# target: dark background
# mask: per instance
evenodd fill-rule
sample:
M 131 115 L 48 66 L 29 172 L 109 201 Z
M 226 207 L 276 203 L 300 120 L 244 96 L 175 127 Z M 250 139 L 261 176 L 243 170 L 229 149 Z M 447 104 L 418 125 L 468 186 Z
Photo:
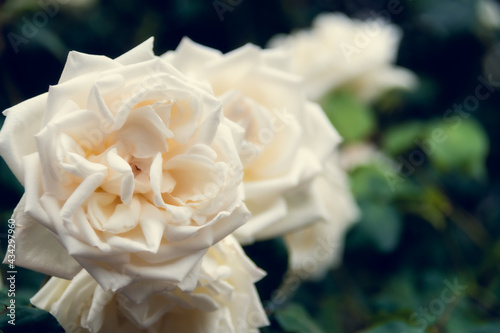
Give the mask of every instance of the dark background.
M 404 185 L 393 191 L 388 188 L 384 169 L 376 165 L 359 167 L 350 173 L 354 192 L 363 214 L 362 219 L 347 235 L 343 264 L 318 281 L 299 284 L 296 277 L 284 277 L 287 257 L 280 241 L 263 242 L 247 248 L 247 254 L 269 273 L 258 285 L 261 298 L 270 314 L 272 325 L 261 332 L 418 332 L 485 333 L 500 332 L 500 194 L 499 175 L 500 92 L 497 88 L 472 114 L 451 137 L 405 179 Z M 390 0 L 245 0 L 219 1 L 232 9 L 219 16 L 212 1 L 151 1 L 109 0 L 95 1 L 87 7 L 64 6 L 55 0 L 59 7 L 46 22 L 36 14 L 51 1 L 0 1 L 0 110 L 5 109 L 31 97 L 47 91 L 49 85 L 57 83 L 68 52 L 72 50 L 115 57 L 127 51 L 151 36 L 155 36 L 155 53 L 160 54 L 176 47 L 184 35 L 199 43 L 227 52 L 246 43 L 253 43 L 263 47 L 273 35 L 309 27 L 314 17 L 320 12 L 339 11 L 356 18 L 371 18 L 373 13 L 386 9 Z M 401 0 L 402 13 L 391 16 L 391 21 L 404 31 L 397 63 L 414 71 L 420 80 L 419 86 L 412 92 L 388 92 L 366 107 L 375 115 L 377 126 L 360 141 L 371 142 L 397 161 L 399 157 L 407 158 L 416 148 L 415 139 L 426 139 L 432 129 L 442 127 L 448 130 L 443 120 L 444 112 L 474 93 L 480 75 L 500 82 L 500 29 L 482 24 L 477 15 L 478 0 Z M 2 160 L 0 175 L 1 192 L 0 213 L 3 231 L 7 228 L 7 221 L 23 190 Z M 24 318 L 16 330 L 58 330 L 56 323 L 40 311 L 26 307 L 18 309 L 18 318 Z M 18 287 L 26 305 L 45 277 L 27 271 L 18 273 Z M 281 284 L 287 295 L 283 302 L 272 299 Z M 456 288 L 451 294 L 445 290 L 456 284 L 467 288 Z M 443 293 L 455 296 L 452 302 L 443 299 Z M 6 247 L 6 237 L 0 237 L 2 252 Z M 2 315 L 0 326 L 6 324 Z

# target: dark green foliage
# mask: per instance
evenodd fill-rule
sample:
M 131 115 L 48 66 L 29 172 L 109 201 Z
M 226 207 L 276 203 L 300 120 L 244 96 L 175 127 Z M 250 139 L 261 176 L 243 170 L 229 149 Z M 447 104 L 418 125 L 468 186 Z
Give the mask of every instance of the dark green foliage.
M 283 280 L 288 258 L 281 240 L 266 241 L 246 248 L 247 253 L 270 274 L 257 285 L 263 302 L 270 315 L 271 326 L 260 330 L 264 333 L 294 332 L 399 333 L 500 333 L 500 90 L 494 90 L 471 111 L 459 113 L 453 109 L 475 93 L 481 77 L 500 82 L 500 53 L 497 46 L 500 41 L 500 30 L 486 26 L 477 19 L 477 0 L 400 0 L 403 12 L 390 18 L 403 29 L 404 34 L 397 63 L 414 71 L 419 77 L 419 85 L 414 92 L 390 91 L 368 106 L 346 91 L 332 93 L 321 102 L 330 120 L 334 122 L 347 143 L 363 141 L 372 143 L 393 159 L 398 170 L 380 163 L 358 167 L 350 172 L 351 184 L 363 216 L 347 235 L 342 265 L 328 273 L 324 279 L 295 286 L 283 303 L 272 304 L 272 296 Z M 183 36 L 225 52 L 249 42 L 264 46 L 273 35 L 308 26 L 316 14 L 323 11 L 342 11 L 355 17 L 371 17 L 371 13 L 386 9 L 391 0 L 301 0 L 285 1 L 245 0 L 223 13 L 222 21 L 211 1 L 161 1 L 101 0 L 84 9 L 63 8 L 31 37 L 14 47 L 8 35 L 22 35 L 23 23 L 41 9 L 37 0 L 0 0 L 0 111 L 45 91 L 49 85 L 57 83 L 68 51 L 72 50 L 115 57 L 153 35 L 157 55 L 175 48 Z M 52 315 L 29 306 L 29 300 L 40 287 L 44 276 L 19 268 L 16 295 L 16 327 L 8 325 L 4 308 L 9 302 L 5 286 L 0 295 L 0 332 L 63 332 Z M 0 160 L 0 181 L 2 193 L 0 204 L 0 243 L 2 256 L 6 250 L 5 226 L 24 189 Z M 7 275 L 2 264 L 4 282 Z

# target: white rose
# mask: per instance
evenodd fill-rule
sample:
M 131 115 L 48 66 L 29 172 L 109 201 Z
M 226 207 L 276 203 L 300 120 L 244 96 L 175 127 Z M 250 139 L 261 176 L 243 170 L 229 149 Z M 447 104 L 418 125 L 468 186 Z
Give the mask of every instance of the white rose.
M 491 30 L 495 30 L 500 28 L 500 6 L 497 2 L 490 0 L 479 0 L 477 3 L 477 14 L 478 20 L 482 25 Z
M 319 275 L 336 262 L 341 254 L 343 234 L 357 217 L 358 211 L 350 192 L 345 173 L 337 167 L 336 149 L 341 139 L 319 106 L 306 100 L 304 96 L 302 81 L 299 77 L 289 74 L 289 54 L 281 51 L 263 51 L 251 44 L 224 55 L 217 51 L 194 43 L 188 39 L 184 39 L 176 51 L 167 53 L 163 57 L 186 74 L 208 81 L 216 94 L 222 101 L 225 115 L 245 128 L 245 138 L 239 152 L 244 166 L 245 202 L 252 213 L 252 219 L 233 233 L 243 245 L 254 241 L 285 235 L 286 243 L 290 252 L 290 267 L 293 271 L 300 270 L 310 262 L 308 258 L 316 249 L 319 242 L 328 248 L 328 257 L 318 262 L 314 270 L 308 269 L 308 277 Z
M 209 249 L 203 258 L 197 287 L 190 293 L 183 292 L 178 289 L 155 294 L 137 303 L 128 299 L 119 293 L 103 290 L 91 276 L 83 270 L 70 281 L 54 277 L 30 300 L 34 305 L 50 312 L 67 332 L 146 332 L 150 333 L 173 332 L 219 332 L 223 333 L 258 332 L 258 328 L 269 324 L 254 285 L 265 274 L 248 259 L 235 239 L 230 236 Z
M 338 157 L 334 155 L 325 160 L 323 174 L 313 181 L 311 195 L 316 203 L 315 208 L 320 216 L 313 225 L 301 230 L 296 231 L 285 236 L 285 240 L 289 253 L 289 270 L 303 279 L 322 279 L 328 270 L 337 266 L 341 263 L 343 251 L 345 235 L 351 226 L 359 219 L 360 211 L 352 195 L 347 175 L 339 164 Z
M 153 55 L 151 39 L 116 59 L 71 52 L 59 83 L 50 87 L 49 92 L 24 102 L 5 111 L 7 118 L 0 134 L 0 153 L 25 188 L 25 193 L 14 214 L 16 222 L 16 264 L 54 276 L 71 279 L 83 266 L 103 288 L 133 293 L 142 282 L 144 296 L 158 288 L 154 281 L 170 282 L 172 286 L 187 290 L 194 288 L 202 257 L 208 248 L 241 226 L 251 216 L 243 203 L 244 193 L 241 183 L 243 172 L 236 145 L 242 138 L 242 129 L 223 116 L 220 103 L 207 85 L 186 78 L 171 66 Z
M 240 148 L 240 154 L 244 167 L 245 202 L 252 213 L 252 219 L 234 232 L 240 242 L 247 244 L 257 240 L 280 236 L 314 222 L 318 219 L 319 214 L 315 209 L 315 198 L 309 195 L 312 181 L 322 172 L 322 163 L 334 150 L 341 139 L 318 105 L 307 101 L 304 95 L 300 78 L 285 71 L 288 60 L 285 53 L 263 51 L 259 48 L 250 44 L 224 55 L 218 51 L 196 44 L 185 37 L 176 51 L 169 51 L 162 57 L 185 74 L 210 83 L 214 92 L 222 101 L 225 116 L 245 128 L 245 137 Z
M 382 92 L 390 88 L 409 88 L 415 85 L 416 81 L 414 74 L 405 68 L 396 67 L 392 64 L 395 60 L 399 43 L 402 35 L 400 29 L 379 19 L 364 21 L 355 20 L 338 13 L 320 14 L 314 21 L 312 29 L 295 32 L 290 35 L 279 35 L 274 37 L 269 44 L 272 48 L 278 48 L 290 52 L 292 59 L 291 63 L 292 71 L 304 78 L 308 96 L 316 101 L 329 91 L 345 86 L 363 100 L 368 101 L 376 97 Z

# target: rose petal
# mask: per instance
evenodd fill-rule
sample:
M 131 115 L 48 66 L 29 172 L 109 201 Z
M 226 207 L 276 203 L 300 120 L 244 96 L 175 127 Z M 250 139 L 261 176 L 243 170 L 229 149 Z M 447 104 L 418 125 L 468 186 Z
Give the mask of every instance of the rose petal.
M 182 72 L 189 74 L 196 73 L 202 71 L 206 63 L 217 58 L 221 55 L 221 52 L 217 50 L 197 44 L 187 37 L 183 37 L 176 50 L 174 51 L 170 51 L 161 56 L 164 59 L 171 63 Z
M 115 59 L 115 61 L 123 65 L 129 65 L 153 59 L 155 56 L 153 50 L 154 39 L 155 38 L 151 37 L 145 41 L 131 50 L 127 52 Z
M 0 133 L 0 154 L 3 158 L 18 180 L 24 185 L 24 166 L 22 162 L 22 157 L 28 155 L 37 151 L 35 138 L 33 137 L 40 131 L 46 100 L 47 102 L 47 94 L 43 94 L 28 100 L 4 111 L 3 114 L 7 117 Z
M 62 278 L 71 279 L 81 270 L 81 266 L 71 257 L 51 232 L 24 212 L 26 199 L 24 195 L 14 212 L 12 217 L 15 221 L 15 244 L 16 252 L 15 265 L 40 272 L 48 275 L 57 276 Z M 7 253 L 3 263 L 7 263 L 8 257 Z

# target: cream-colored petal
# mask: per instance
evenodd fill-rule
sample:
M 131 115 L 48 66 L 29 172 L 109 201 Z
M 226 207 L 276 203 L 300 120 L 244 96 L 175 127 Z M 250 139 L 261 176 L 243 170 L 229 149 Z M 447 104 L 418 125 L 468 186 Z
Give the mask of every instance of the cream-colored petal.
M 43 114 L 46 108 L 47 94 L 43 94 L 28 100 L 4 111 L 3 114 L 7 117 L 0 132 L 0 154 L 19 181 L 24 185 L 24 166 L 22 162 L 22 157 L 37 151 L 36 142 L 34 136 L 40 131 L 42 122 Z
M 140 44 L 134 48 L 115 59 L 115 61 L 125 66 L 153 59 L 155 57 L 153 51 L 154 38 L 150 37 L 145 41 Z
M 70 256 L 52 233 L 42 225 L 24 212 L 25 208 L 25 197 L 23 197 L 14 212 L 12 217 L 15 221 L 15 265 L 40 272 L 49 275 L 70 279 L 81 270 L 81 266 Z M 4 262 L 7 262 L 9 253 L 7 252 Z

